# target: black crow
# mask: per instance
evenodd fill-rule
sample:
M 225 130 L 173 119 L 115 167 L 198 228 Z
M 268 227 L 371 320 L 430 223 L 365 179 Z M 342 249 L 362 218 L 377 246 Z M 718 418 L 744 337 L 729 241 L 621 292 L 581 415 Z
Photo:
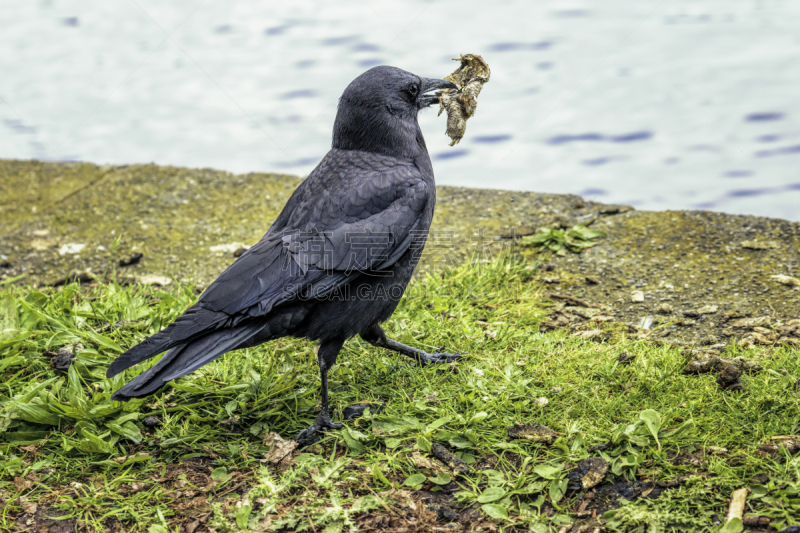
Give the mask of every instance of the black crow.
M 425 364 L 453 361 L 462 354 L 428 353 L 387 338 L 380 325 L 392 315 L 409 281 L 427 237 L 434 211 L 435 191 L 433 169 L 417 119 L 418 112 L 439 100 L 433 91 L 456 86 L 444 80 L 422 78 L 397 68 L 382 65 L 366 71 L 347 86 L 340 100 L 333 130 L 332 148 L 295 191 L 263 238 L 226 269 L 185 313 L 166 328 L 125 352 L 110 365 L 106 374 L 109 378 L 144 360 L 168 351 L 158 362 L 112 395 L 118 401 L 152 394 L 169 381 L 188 374 L 230 351 L 287 336 L 319 341 L 317 353 L 322 385 L 321 411 L 312 424 L 297 437 L 306 442 L 318 429 L 342 427 L 331 419 L 328 406 L 327 375 L 346 339 L 357 334 L 374 346 L 391 349 Z

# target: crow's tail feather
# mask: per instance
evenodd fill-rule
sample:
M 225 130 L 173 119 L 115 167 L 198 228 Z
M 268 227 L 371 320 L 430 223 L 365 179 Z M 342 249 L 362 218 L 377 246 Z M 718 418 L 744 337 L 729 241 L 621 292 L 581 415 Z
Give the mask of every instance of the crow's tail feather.
M 265 326 L 263 322 L 242 324 L 233 328 L 216 331 L 193 340 L 181 346 L 170 349 L 156 364 L 138 376 L 112 395 L 112 399 L 122 401 L 149 395 L 161 388 L 169 381 L 188 374 L 219 357 L 225 353 L 234 349 L 257 334 Z
M 122 354 L 110 364 L 106 374 L 109 378 L 138 363 L 164 352 L 188 343 L 207 333 L 215 330 L 229 317 L 210 312 L 197 304 L 195 304 L 173 323 L 163 330 L 151 336 Z

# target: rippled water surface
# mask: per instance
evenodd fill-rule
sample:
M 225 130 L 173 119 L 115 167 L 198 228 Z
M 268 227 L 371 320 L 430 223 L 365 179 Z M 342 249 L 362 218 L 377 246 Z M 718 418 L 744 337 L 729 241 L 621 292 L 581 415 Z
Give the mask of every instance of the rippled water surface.
M 349 81 L 373 65 L 391 64 L 428 77 L 442 77 L 455 68 L 451 58 L 467 52 L 483 54 L 493 72 L 462 143 L 449 148 L 443 119 L 430 109 L 421 118 L 439 184 L 583 194 L 596 200 L 627 203 L 646 209 L 700 208 L 800 219 L 800 3 L 795 0 L 729 1 L 646 0 L 628 1 L 517 0 L 504 2 L 395 0 L 391 2 L 125 1 L 50 0 L 0 3 L 0 157 L 127 163 L 155 161 L 160 164 L 222 168 L 233 172 L 268 171 L 307 175 L 327 150 L 338 97 Z

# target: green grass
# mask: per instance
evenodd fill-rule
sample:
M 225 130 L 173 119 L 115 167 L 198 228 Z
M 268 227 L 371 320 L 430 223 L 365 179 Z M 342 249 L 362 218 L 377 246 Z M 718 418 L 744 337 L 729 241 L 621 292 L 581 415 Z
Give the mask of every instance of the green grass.
M 440 346 L 470 354 L 453 366 L 397 368 L 405 361 L 356 339 L 347 343 L 330 375 L 331 401 L 336 414 L 351 403 L 386 400 L 384 413 L 366 416 L 295 457 L 292 467 L 280 473 L 261 461 L 268 450 L 261 437 L 271 431 L 290 439 L 313 420 L 318 408 L 318 376 L 311 343 L 286 339 L 230 354 L 144 400 L 112 403 L 109 394 L 143 369 L 142 364 L 109 381 L 103 375 L 113 357 L 171 321 L 197 298 L 190 286 L 170 291 L 111 283 L 82 288 L 75 284 L 47 292 L 5 286 L 0 293 L 0 496 L 0 529 L 11 528 L 15 518 L 34 502 L 53 516 L 79 520 L 86 529 L 167 532 L 199 515 L 219 531 L 255 529 L 338 531 L 357 527 L 363 517 L 402 506 L 420 490 L 448 491 L 457 485 L 456 501 L 474 507 L 507 531 L 543 531 L 574 521 L 579 494 L 565 492 L 567 468 L 586 457 L 603 456 L 612 466 L 606 480 L 683 480 L 656 499 L 638 499 L 604 515 L 605 525 L 615 531 L 717 531 L 733 489 L 751 487 L 748 512 L 771 517 L 774 525 L 794 523 L 800 514 L 800 459 L 783 453 L 776 459 L 755 452 L 770 436 L 796 434 L 800 413 L 795 377 L 800 375 L 800 352 L 786 347 L 744 351 L 729 346 L 728 353 L 759 359 L 766 370 L 743 378 L 747 393 L 721 392 L 713 375 L 682 375 L 687 358 L 680 349 L 627 338 L 623 330 L 611 330 L 611 341 L 599 343 L 572 337 L 566 332 L 541 333 L 537 325 L 547 311 L 532 267 L 502 258 L 494 263 L 467 266 L 415 282 L 385 329 L 394 338 L 430 351 Z M 473 473 L 459 478 L 419 466 L 416 459 L 438 441 L 472 465 Z M 564 435 L 551 446 L 509 439 L 506 428 L 525 421 L 543 424 Z M 45 351 L 80 343 L 68 372 L 54 370 Z M 727 448 L 696 465 L 681 464 L 675 456 L 709 449 Z M 146 416 L 157 415 L 163 423 L 155 429 L 142 425 Z M 616 362 L 622 351 L 636 356 L 629 366 Z M 610 441 L 607 450 L 589 453 L 589 447 Z M 769 477 L 764 483 L 751 480 L 763 473 Z

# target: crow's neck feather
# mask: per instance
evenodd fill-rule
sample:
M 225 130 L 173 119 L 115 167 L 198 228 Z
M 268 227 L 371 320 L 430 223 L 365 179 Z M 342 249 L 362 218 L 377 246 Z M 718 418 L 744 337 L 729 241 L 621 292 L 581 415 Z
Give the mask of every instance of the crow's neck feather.
M 420 144 L 422 134 L 415 117 L 392 113 L 386 109 L 378 109 L 341 102 L 334 125 L 332 148 L 344 150 L 356 150 L 382 154 L 402 158 L 416 159 L 422 152 L 426 152 L 424 141 Z

